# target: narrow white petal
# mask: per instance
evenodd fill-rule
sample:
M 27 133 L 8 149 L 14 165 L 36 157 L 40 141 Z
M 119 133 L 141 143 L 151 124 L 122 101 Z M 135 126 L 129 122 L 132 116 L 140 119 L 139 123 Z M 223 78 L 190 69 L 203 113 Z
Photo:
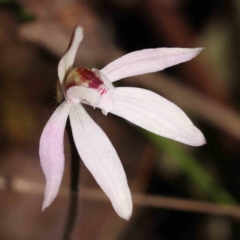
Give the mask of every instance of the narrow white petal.
M 99 104 L 101 100 L 101 96 L 99 92 L 98 92 L 94 89 L 89 88 L 85 87 L 77 86 L 75 86 L 68 89 L 66 94 L 68 99 L 72 102 L 75 103 L 79 103 L 82 101 L 84 101 L 90 105 L 94 107 L 98 105 Z
M 138 88 L 122 87 L 117 89 L 113 92 L 112 96 L 114 103 L 111 113 L 119 116 L 124 118 L 129 121 L 145 129 L 156 134 L 190 145 L 194 146 L 198 146 L 202 145 L 206 143 L 205 139 L 202 133 L 195 127 L 191 121 L 181 109 L 171 102 L 160 96 L 148 90 Z
M 65 101 L 57 108 L 47 123 L 45 127 L 41 136 L 40 143 L 40 148 L 39 152 L 41 165 L 46 179 L 46 184 L 44 200 L 43 205 L 43 210 L 50 205 L 55 198 L 59 190 L 62 179 L 64 167 L 64 148 L 63 144 L 64 130 L 71 105 Z
M 81 27 L 77 26 L 78 27 L 75 27 L 74 31 L 69 47 L 67 51 L 61 59 L 58 65 L 58 75 L 60 83 L 62 84 L 66 74 L 69 73 L 72 68 L 77 51 L 79 45 L 83 38 L 83 30 Z
M 100 71 L 104 74 L 113 82 L 123 78 L 154 72 L 159 71 L 171 66 L 176 65 L 183 62 L 189 61 L 201 52 L 203 48 L 197 48 L 193 49 L 187 48 L 158 48 L 154 49 L 147 49 L 133 52 L 123 56 L 110 63 Z
M 113 207 L 120 217 L 127 220 L 130 218 L 132 211 L 132 200 L 125 173 L 119 158 L 114 148 L 108 138 L 102 130 L 90 117 L 82 106 L 75 104 L 70 111 L 70 119 L 74 140 L 79 153 L 84 163 L 100 186 L 112 202 Z

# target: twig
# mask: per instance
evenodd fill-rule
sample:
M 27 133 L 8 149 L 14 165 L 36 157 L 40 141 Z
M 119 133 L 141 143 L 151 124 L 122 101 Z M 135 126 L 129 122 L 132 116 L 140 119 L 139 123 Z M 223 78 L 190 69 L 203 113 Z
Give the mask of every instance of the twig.
M 136 205 L 138 205 L 142 207 L 146 207 L 161 208 L 182 211 L 195 212 L 209 214 L 220 215 L 224 215 L 233 217 L 240 218 L 240 207 L 228 206 L 221 205 L 217 204 L 198 201 L 188 200 L 175 198 L 146 195 L 147 196 L 136 194 L 133 195 L 134 203 Z
M 240 207 L 236 206 L 223 205 L 198 201 L 188 200 L 176 198 L 166 197 L 161 197 L 157 195 L 144 195 L 135 193 L 133 196 L 133 201 L 135 206 L 169 209 L 180 211 L 196 212 L 200 213 L 229 216 L 235 218 L 240 218 Z M 24 179 L 17 177 L 12 177 L 10 181 L 0 175 L 0 190 L 6 190 L 9 188 L 13 191 L 20 193 L 31 194 L 43 194 L 44 190 L 44 184 L 34 183 L 29 180 Z M 92 201 L 103 202 L 107 202 L 110 204 L 109 200 L 107 198 L 101 190 L 93 189 L 86 189 L 82 188 L 80 195 L 81 199 Z M 59 194 L 59 198 L 60 196 L 64 197 L 68 195 L 67 189 L 62 188 Z

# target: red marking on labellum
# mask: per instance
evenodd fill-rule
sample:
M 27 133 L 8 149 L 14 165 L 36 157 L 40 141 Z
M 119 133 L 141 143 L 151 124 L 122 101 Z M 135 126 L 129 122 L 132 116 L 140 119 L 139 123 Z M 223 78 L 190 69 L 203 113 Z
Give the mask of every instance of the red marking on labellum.
M 76 70 L 79 75 L 79 76 L 83 82 L 88 82 L 90 88 L 94 88 L 95 89 L 99 88 L 99 87 L 102 83 L 102 81 L 97 77 L 93 71 L 85 68 L 77 68 Z
M 101 88 L 97 90 L 100 94 L 101 95 L 105 94 L 107 91 L 107 89 L 101 87 Z

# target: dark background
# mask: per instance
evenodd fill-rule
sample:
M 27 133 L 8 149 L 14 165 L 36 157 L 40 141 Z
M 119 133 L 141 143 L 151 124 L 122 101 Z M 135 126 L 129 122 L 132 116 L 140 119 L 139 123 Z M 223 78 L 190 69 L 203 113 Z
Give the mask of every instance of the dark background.
M 43 214 L 41 210 L 44 186 L 44 179 L 39 162 L 38 149 L 39 139 L 43 128 L 56 106 L 55 97 L 58 61 L 66 49 L 74 26 L 81 24 L 84 28 L 84 40 L 80 47 L 76 60 L 76 65 L 100 68 L 125 53 L 146 48 L 167 47 L 205 47 L 204 51 L 194 60 L 166 70 L 156 75 L 159 81 L 149 74 L 142 78 L 129 79 L 116 83 L 121 86 L 129 85 L 147 88 L 160 94 L 172 101 L 182 108 L 206 137 L 208 144 L 202 147 L 195 148 L 148 134 L 129 123 L 112 115 L 104 117 L 100 111 L 87 108 L 92 117 L 106 132 L 116 149 L 124 165 L 132 192 L 142 195 L 151 195 L 227 205 L 238 205 L 240 199 L 239 156 L 240 158 L 239 69 L 239 49 L 240 3 L 236 0 L 227 1 L 153 0 L 90 0 L 81 1 L 51 0 L 14 1 L 0 0 L 0 113 L 0 239 L 6 240 L 45 239 L 62 239 L 67 219 L 69 197 L 68 193 L 70 174 L 70 150 L 67 136 L 65 140 L 66 165 L 61 192 L 52 205 Z M 135 205 L 133 216 L 129 222 L 122 221 L 112 209 L 110 202 L 97 197 L 101 192 L 88 170 L 81 163 L 80 193 L 85 193 L 80 197 L 76 223 L 72 239 L 124 239 L 139 240 L 143 239 L 220 240 L 234 240 L 240 238 L 240 220 L 231 214 L 212 214 L 195 210 L 186 213 L 176 201 L 176 211 L 163 206 L 155 207 Z M 98 190 L 93 196 L 85 190 Z

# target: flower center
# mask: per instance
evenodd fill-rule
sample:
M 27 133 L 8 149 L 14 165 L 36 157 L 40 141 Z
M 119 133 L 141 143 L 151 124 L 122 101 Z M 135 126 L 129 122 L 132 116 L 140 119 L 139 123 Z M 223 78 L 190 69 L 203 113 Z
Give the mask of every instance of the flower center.
M 101 108 L 105 115 L 112 109 L 113 103 L 110 92 L 115 91 L 114 87 L 107 77 L 102 73 L 99 70 L 95 69 L 90 70 L 86 68 L 74 68 L 69 74 L 66 79 L 64 86 L 64 92 L 66 100 L 73 104 L 84 103 L 92 106 Z
M 71 71 L 66 80 L 65 85 L 65 93 L 70 87 L 77 86 L 81 86 L 96 89 L 96 90 L 100 89 L 103 82 L 99 77 L 97 77 L 95 72 L 86 68 L 84 68 L 78 67 L 80 68 L 75 68 Z

